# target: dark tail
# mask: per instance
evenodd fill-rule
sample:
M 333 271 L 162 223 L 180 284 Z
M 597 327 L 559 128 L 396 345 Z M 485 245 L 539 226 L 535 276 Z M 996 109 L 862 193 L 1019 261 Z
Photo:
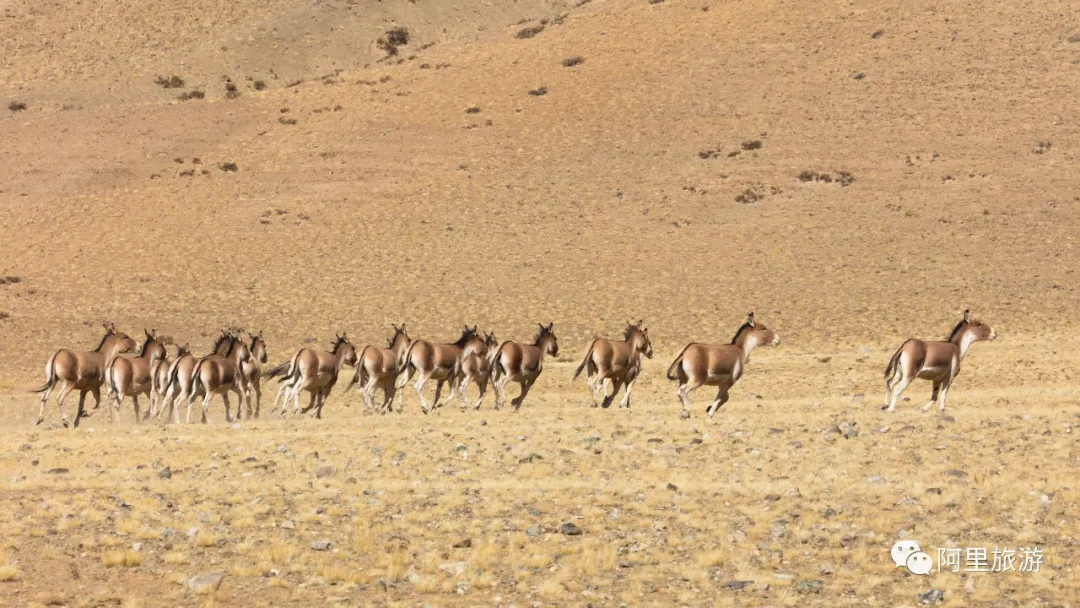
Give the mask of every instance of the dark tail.
M 302 348 L 295 353 L 293 357 L 289 360 L 273 368 L 266 374 L 267 378 L 281 376 L 279 379 L 279 384 L 293 375 L 295 363 L 301 353 L 304 349 Z
M 678 380 L 677 371 L 678 367 L 681 363 L 685 352 L 693 343 L 686 346 L 679 354 L 667 371 L 666 377 L 670 380 Z
M 198 394 L 201 382 L 200 371 L 205 360 L 200 359 L 197 364 L 192 373 L 192 378 L 190 387 L 189 400 L 194 395 Z M 203 392 L 206 393 L 205 386 Z
M 412 343 L 409 348 L 406 352 L 398 368 L 397 373 L 400 376 L 404 372 L 408 370 L 408 368 L 412 366 L 411 358 L 411 354 L 413 350 L 420 342 L 419 340 Z
M 591 359 L 596 339 L 594 339 L 590 344 L 589 348 L 582 362 L 575 372 L 572 380 L 576 380 L 580 374 L 586 367 Z
M 490 357 L 488 364 L 489 374 L 489 379 L 493 382 L 497 380 L 502 370 L 499 359 L 500 359 L 502 350 L 510 341 L 505 341 L 495 349 Z
M 372 345 L 367 345 L 360 353 L 357 359 L 356 371 L 353 378 L 343 391 L 343 394 L 348 392 L 353 386 L 359 382 L 360 376 L 363 369 L 363 359 L 365 354 Z
M 890 380 L 894 374 L 901 354 L 904 347 L 911 340 L 907 340 L 900 346 L 890 360 L 884 373 L 885 380 Z
M 55 383 L 54 361 L 57 353 L 54 353 L 47 362 L 46 369 L 46 383 L 39 388 L 31 390 L 34 393 L 41 393 L 52 388 Z

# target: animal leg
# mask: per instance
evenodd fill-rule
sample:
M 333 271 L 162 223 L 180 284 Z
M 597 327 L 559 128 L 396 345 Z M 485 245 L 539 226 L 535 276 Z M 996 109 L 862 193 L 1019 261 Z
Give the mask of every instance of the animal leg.
M 631 381 L 626 384 L 626 389 L 623 398 L 620 403 L 620 407 L 630 408 L 630 397 L 633 385 L 635 381 Z
M 202 403 L 202 409 L 201 424 L 208 424 L 208 412 L 209 404 L 211 400 L 213 394 L 210 390 L 206 390 Z
M 943 382 L 941 396 L 939 404 L 939 411 L 943 412 L 945 410 L 945 406 L 947 395 L 955 378 L 955 374 L 947 380 L 948 381 Z
M 421 404 L 421 409 L 424 414 L 428 413 L 427 403 L 422 393 L 422 390 L 427 378 L 425 374 L 421 372 L 418 375 L 417 381 L 415 385 L 415 389 Z
M 606 378 L 602 377 L 590 376 L 589 381 L 589 385 L 591 389 L 592 401 L 591 408 L 599 408 L 601 399 L 602 396 L 606 397 Z
M 478 392 L 479 392 L 477 400 L 473 409 L 478 410 L 480 409 L 486 392 L 489 380 L 489 376 L 482 376 L 478 382 Z
M 881 409 L 887 409 L 887 411 L 891 412 L 895 410 L 897 400 L 910 383 L 913 378 L 903 375 L 897 383 L 893 386 L 891 398 L 887 408 L 883 405 Z
M 467 409 L 469 404 L 468 389 L 468 385 L 471 379 L 466 375 L 459 383 L 459 387 L 458 392 L 460 397 L 462 410 Z
M 617 378 L 612 378 L 611 380 L 613 389 L 610 395 L 605 394 L 605 396 L 602 404 L 602 408 L 606 409 L 610 407 L 610 406 L 623 384 L 622 380 Z
M 140 413 L 141 408 L 138 401 L 138 395 L 132 395 L 133 400 L 135 417 L 137 424 L 141 424 L 141 420 Z
M 528 380 L 522 380 L 520 383 L 521 390 L 519 396 L 512 401 L 515 411 L 519 410 L 521 405 L 535 381 L 535 378 Z
M 687 378 L 685 382 L 681 383 L 677 391 L 677 395 L 681 402 L 683 408 L 681 416 L 684 420 L 690 417 L 690 407 L 689 392 L 690 392 L 702 386 L 703 382 L 695 378 Z
M 708 420 L 711 420 L 716 411 L 729 400 L 729 394 L 728 392 L 731 386 L 730 384 L 726 384 L 719 387 L 717 398 L 710 405 L 707 409 Z
M 938 399 L 939 393 L 942 383 L 942 382 L 936 380 L 933 384 L 932 393 L 931 397 L 927 404 L 921 408 L 922 411 L 926 411 L 930 409 L 935 403 Z
M 39 413 L 34 425 L 39 425 L 43 422 L 47 401 L 48 398 L 52 390 L 52 387 L 50 387 L 42 394 Z
M 64 408 L 64 400 L 71 391 L 72 390 L 71 385 L 65 384 L 58 397 L 58 408 L 64 428 L 68 427 L 69 423 Z
M 261 408 L 261 384 L 256 383 L 253 388 L 253 391 L 255 395 L 255 403 L 254 418 L 259 420 Z
M 430 409 L 434 410 L 440 407 L 440 397 L 444 384 L 448 381 L 444 380 L 437 380 L 434 401 Z
M 226 418 L 226 422 L 233 422 L 233 418 L 231 414 L 231 409 L 230 402 L 228 396 L 228 391 L 222 393 L 223 402 L 224 402 Z M 241 413 L 240 411 L 242 403 L 238 402 L 237 415 L 237 419 L 239 419 Z

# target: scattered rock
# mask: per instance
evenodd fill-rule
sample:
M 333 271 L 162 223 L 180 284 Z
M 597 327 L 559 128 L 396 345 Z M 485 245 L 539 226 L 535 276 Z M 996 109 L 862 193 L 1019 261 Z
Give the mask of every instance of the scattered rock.
M 407 576 L 407 580 L 414 585 L 420 583 L 421 579 L 420 575 L 414 571 L 410 571 Z
M 837 429 L 847 440 L 858 436 L 858 431 L 856 428 L 856 422 L 844 420 L 837 424 Z
M 919 596 L 920 603 L 925 604 L 932 604 L 943 601 L 944 593 L 938 589 L 932 589 Z
M 326 540 L 317 540 L 311 543 L 311 548 L 316 551 L 328 551 L 331 545 L 330 541 Z
M 524 532 L 530 537 L 534 537 L 538 536 L 542 534 L 542 530 L 541 526 L 535 524 L 528 527 Z
M 799 582 L 796 586 L 796 591 L 801 594 L 816 594 L 820 592 L 824 584 L 819 580 L 808 580 Z
M 61 467 L 51 468 L 46 471 L 47 474 L 67 474 L 69 471 L 69 469 Z
M 774 502 L 779 501 L 781 497 L 779 494 L 767 494 L 764 498 L 765 501 Z
M 669 482 L 666 486 L 666 489 L 672 491 L 677 491 L 680 489 L 674 484 Z
M 946 475 L 959 479 L 965 480 L 969 478 L 969 474 L 965 471 L 958 469 L 952 469 L 945 472 Z
M 1046 494 L 1042 494 L 1038 500 L 1038 504 L 1042 507 L 1047 508 L 1051 505 L 1051 497 Z
M 753 584 L 754 581 L 750 580 L 733 580 L 727 582 L 727 588 L 734 590 L 741 590 L 748 586 Z
M 438 567 L 449 576 L 462 576 L 468 569 L 468 564 L 465 562 L 454 562 L 452 563 L 448 563 L 442 564 Z
M 165 467 L 158 472 L 158 477 L 161 479 L 171 479 L 172 475 L 171 467 Z
M 578 526 L 572 522 L 568 522 L 563 524 L 560 528 L 560 532 L 565 535 L 570 536 L 575 536 L 583 534 L 583 530 Z
M 295 525 L 292 521 L 288 520 L 285 520 L 281 522 L 280 527 L 286 529 L 294 529 Z
M 460 581 L 454 584 L 454 592 L 460 595 L 462 595 L 468 592 L 471 584 L 467 581 Z
M 931 487 L 926 490 L 926 493 L 931 494 L 941 495 L 943 491 L 939 488 L 935 487 Z
M 823 514 L 823 517 L 827 519 L 833 517 L 837 515 L 837 511 L 831 507 L 827 507 Z
M 867 483 L 875 485 L 884 484 L 886 481 L 883 476 L 872 476 L 867 479 Z
M 213 593 L 221 586 L 223 579 L 223 575 L 216 573 L 203 573 L 191 578 L 188 582 L 188 587 L 190 591 L 197 595 L 201 595 Z
M 471 538 L 466 538 L 458 542 L 453 545 L 453 548 L 471 548 L 472 544 Z
M 322 466 L 316 469 L 315 476 L 320 479 L 331 477 L 335 472 L 334 467 L 328 465 Z
M 544 458 L 540 455 L 535 453 L 530 453 L 525 456 L 519 460 L 519 463 L 531 463 Z

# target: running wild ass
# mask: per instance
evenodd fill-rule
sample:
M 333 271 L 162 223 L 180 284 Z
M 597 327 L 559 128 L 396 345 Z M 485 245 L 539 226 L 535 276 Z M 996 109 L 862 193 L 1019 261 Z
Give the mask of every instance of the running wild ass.
M 241 369 L 244 363 L 250 360 L 251 353 L 247 346 L 236 336 L 230 336 L 231 346 L 224 356 L 215 353 L 202 358 L 197 362 L 191 376 L 190 389 L 187 398 L 188 403 L 186 420 L 190 423 L 192 408 L 197 397 L 203 394 L 201 422 L 207 424 L 207 414 L 211 398 L 216 394 L 223 398 L 227 423 L 232 421 L 229 393 L 237 393 L 237 412 L 238 418 L 247 390 L 247 386 Z
M 917 339 L 909 339 L 903 343 L 890 360 L 884 374 L 886 382 L 886 401 L 880 408 L 894 411 L 897 399 L 914 378 L 930 379 L 933 383 L 931 399 L 921 410 L 926 411 L 940 398 L 939 409 L 944 411 L 948 391 L 960 370 L 960 365 L 971 345 L 978 341 L 993 341 L 998 336 L 991 326 L 971 317 L 970 310 L 965 310 L 962 320 L 956 325 L 946 341 L 925 341 Z
M 281 415 L 284 416 L 290 396 L 294 401 L 293 413 L 306 413 L 314 409 L 314 417 L 320 418 L 326 398 L 337 381 L 342 365 L 357 366 L 357 353 L 344 332 L 337 337 L 331 353 L 310 348 L 301 348 L 289 361 L 278 366 L 268 373 L 267 377 L 281 376 L 282 386 L 274 403 L 274 409 L 271 414 L 276 410 L 278 401 L 284 394 L 284 401 L 281 407 Z M 302 390 L 308 391 L 311 396 L 309 405 L 300 411 L 299 395 Z
M 729 400 L 729 391 L 743 374 L 751 353 L 759 345 L 777 346 L 780 342 L 779 334 L 754 321 L 754 312 L 750 312 L 746 321 L 736 333 L 730 344 L 720 345 L 689 343 L 667 370 L 667 379 L 679 381 L 677 393 L 683 408 L 681 415 L 684 419 L 690 416 L 690 404 L 688 393 L 703 385 L 718 387 L 718 396 L 707 408 L 708 419 L 711 420 L 716 411 Z
M 477 400 L 473 406 L 474 411 L 480 409 L 485 395 L 490 377 L 490 353 L 498 344 L 496 336 L 492 333 L 485 332 L 485 336 L 483 340 L 477 335 L 468 342 L 463 350 L 461 362 L 457 376 L 458 392 L 462 402 L 461 406 L 463 410 L 469 407 L 468 386 L 472 382 L 477 385 L 479 393 Z
M 40 424 L 44 419 L 44 412 L 47 400 L 55 386 L 60 385 L 60 391 L 58 395 L 58 407 L 62 422 L 65 427 L 69 425 L 64 406 L 64 399 L 73 390 L 80 391 L 79 405 L 74 424 L 78 426 L 80 418 L 87 417 L 84 407 L 86 394 L 91 392 L 95 399 L 95 410 L 100 406 L 101 397 L 100 389 L 104 381 L 105 364 L 118 355 L 133 351 L 137 345 L 135 341 L 124 333 L 116 331 L 114 324 L 106 322 L 104 326 L 106 331 L 95 351 L 77 353 L 68 349 L 59 349 L 48 360 L 45 367 L 46 383 L 30 392 L 42 393 L 41 407 L 35 424 Z
M 369 410 L 375 410 L 374 396 L 376 389 L 381 388 L 384 394 L 383 404 L 377 410 L 381 413 L 392 410 L 392 402 L 397 390 L 396 380 L 405 354 L 412 343 L 404 323 L 399 327 L 393 324 L 394 334 L 389 339 L 387 349 L 370 345 L 365 347 L 359 355 L 354 376 L 344 392 L 348 392 L 354 385 L 360 384 L 365 407 Z
M 519 396 L 510 401 L 516 412 L 543 369 L 543 360 L 545 355 L 558 356 L 558 345 L 552 322 L 547 326 L 540 324 L 532 346 L 511 341 L 505 342 L 494 351 L 490 360 L 491 378 L 494 384 L 496 402 L 495 408 L 500 409 L 506 400 L 506 385 L 511 381 L 518 382 L 521 390 Z
M 116 356 L 107 364 L 105 374 L 105 385 L 107 394 L 111 394 L 114 400 L 113 419 L 117 424 L 120 420 L 120 411 L 124 398 L 130 396 L 133 400 L 136 423 L 141 423 L 142 416 L 138 399 L 140 395 L 150 398 L 153 381 L 153 369 L 159 361 L 165 360 L 167 356 L 166 347 L 156 336 L 156 331 L 144 329 L 145 341 L 138 355 L 133 357 Z
M 609 407 L 623 384 L 627 387 L 619 407 L 629 407 L 632 388 L 641 370 L 642 357 L 651 359 L 653 355 L 652 347 L 647 328 L 642 327 L 643 321 L 639 320 L 637 324 L 627 323 L 623 341 L 616 341 L 598 337 L 592 341 L 583 361 L 576 370 L 573 379 L 577 378 L 583 370 L 587 370 L 587 383 L 591 390 L 594 409 L 599 406 L 598 399 L 599 395 L 604 394 L 602 407 Z M 613 387 L 611 395 L 606 395 L 606 384 L 609 379 Z
M 444 382 L 450 384 L 450 394 L 448 401 L 454 398 L 456 381 L 465 346 L 478 334 L 475 326 L 470 329 L 467 325 L 458 340 L 450 344 L 442 344 L 421 340 L 414 342 L 408 349 L 399 368 L 399 378 L 398 389 L 403 388 L 415 372 L 417 376 L 415 387 L 421 406 L 421 410 L 426 414 L 438 407 Z M 429 408 L 422 392 L 425 383 L 431 379 L 436 380 L 435 402 Z

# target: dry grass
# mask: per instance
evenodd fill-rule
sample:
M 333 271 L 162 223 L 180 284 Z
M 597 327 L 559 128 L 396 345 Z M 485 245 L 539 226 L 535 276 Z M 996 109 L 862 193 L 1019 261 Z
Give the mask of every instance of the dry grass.
M 129 549 L 121 551 L 107 551 L 101 554 L 101 560 L 102 564 L 108 567 L 135 567 L 141 565 L 142 561 L 142 555 L 137 551 Z
M 15 565 L 7 564 L 0 567 L 0 582 L 9 582 L 19 580 L 22 576 L 22 572 Z

